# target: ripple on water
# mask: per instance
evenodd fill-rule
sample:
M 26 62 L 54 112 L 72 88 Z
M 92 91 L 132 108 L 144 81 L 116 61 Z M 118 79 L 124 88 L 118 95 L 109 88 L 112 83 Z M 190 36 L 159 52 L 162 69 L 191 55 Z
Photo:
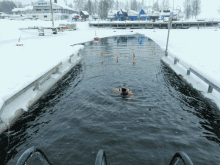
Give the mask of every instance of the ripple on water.
M 165 53 L 153 41 L 140 35 L 135 35 L 131 37 L 127 36 L 119 36 L 100 39 L 100 41 L 96 43 L 91 42 L 85 43 L 85 49 L 81 52 L 85 59 L 78 65 L 67 75 L 25 114 L 11 127 L 10 139 L 7 134 L 2 135 L 3 142 L 0 150 L 3 161 L 8 162 L 8 165 L 15 164 L 21 154 L 28 148 L 34 146 L 39 147 L 45 153 L 52 164 L 94 164 L 97 152 L 101 148 L 105 150 L 110 164 L 153 164 L 169 164 L 172 157 L 177 151 L 183 151 L 188 154 L 194 164 L 207 165 L 214 165 L 220 163 L 219 152 L 220 136 L 219 132 L 220 116 L 219 111 L 209 106 L 197 92 L 189 87 L 168 68 L 161 61 L 161 56 Z M 112 89 L 119 87 L 123 83 L 127 83 L 134 94 L 134 96 L 129 103 L 127 99 L 112 93 Z M 118 55 L 119 59 L 118 64 L 116 61 Z M 133 53 L 135 53 L 135 58 L 133 61 Z M 100 52 L 105 54 L 101 57 Z

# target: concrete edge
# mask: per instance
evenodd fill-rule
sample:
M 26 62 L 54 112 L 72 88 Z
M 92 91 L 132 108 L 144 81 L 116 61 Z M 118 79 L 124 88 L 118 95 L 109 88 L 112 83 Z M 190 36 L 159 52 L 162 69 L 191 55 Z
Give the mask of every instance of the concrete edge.
M 46 90 L 45 90 L 32 101 L 29 103 L 28 108 L 28 109 L 37 101 L 45 94 L 64 76 L 74 67 L 78 64 L 83 60 L 83 59 L 82 55 L 81 58 L 78 60 L 77 60 L 73 63 L 72 64 L 69 68 L 65 70 L 63 74 L 55 81 L 46 88 Z M 10 128 L 10 125 L 11 125 L 26 111 L 23 109 L 19 108 L 11 118 L 9 118 L 9 122 L 8 122 L 9 124 L 8 124 L 1 119 L 1 115 L 0 118 L 0 134 L 1 134 L 9 128 Z M 5 108 L 5 106 L 2 107 Z M 3 108 L 2 111 L 4 110 Z
M 212 100 L 204 95 L 203 91 L 200 91 L 194 87 L 193 86 L 190 82 L 187 81 L 187 79 L 185 79 L 183 75 L 177 73 L 170 65 L 171 64 L 168 64 L 162 57 L 161 62 L 169 68 L 183 81 L 188 84 L 188 86 L 197 91 L 198 94 L 207 101 L 208 104 L 216 109 L 220 110 L 216 103 L 215 104 L 214 100 Z

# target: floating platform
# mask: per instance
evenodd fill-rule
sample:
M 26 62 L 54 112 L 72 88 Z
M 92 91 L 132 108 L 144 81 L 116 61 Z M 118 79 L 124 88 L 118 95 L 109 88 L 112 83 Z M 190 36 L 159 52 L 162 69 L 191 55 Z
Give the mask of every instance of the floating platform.
M 122 21 L 124 22 L 90 22 L 89 24 L 90 28 L 91 26 L 101 28 L 106 27 L 110 27 L 120 29 L 118 28 L 126 29 L 124 28 L 139 29 L 152 29 L 156 27 L 157 28 L 163 29 L 167 29 L 168 27 L 168 22 L 132 22 L 128 22 Z M 174 21 L 176 22 L 172 22 L 172 28 L 175 29 L 187 29 L 191 27 L 209 27 L 218 26 L 218 25 L 220 22 L 220 21 L 211 21 L 213 22 L 207 21 L 200 21 L 192 22 Z

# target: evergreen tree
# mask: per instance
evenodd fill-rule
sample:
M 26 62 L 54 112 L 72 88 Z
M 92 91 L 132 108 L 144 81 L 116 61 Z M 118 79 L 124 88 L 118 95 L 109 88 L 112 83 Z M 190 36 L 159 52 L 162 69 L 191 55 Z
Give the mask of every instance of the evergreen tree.
M 17 7 L 14 2 L 10 1 L 1 1 L 0 4 L 0 11 L 5 13 L 8 14 L 12 14 L 12 12 L 13 14 L 12 9 L 17 8 Z

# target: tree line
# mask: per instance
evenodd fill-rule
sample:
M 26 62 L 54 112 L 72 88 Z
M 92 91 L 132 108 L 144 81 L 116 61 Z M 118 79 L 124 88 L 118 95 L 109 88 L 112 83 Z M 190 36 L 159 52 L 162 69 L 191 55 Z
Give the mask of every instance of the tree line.
M 197 17 L 201 12 L 201 0 L 185 0 L 183 4 L 184 8 L 185 18 L 188 19 L 191 17 L 193 18 L 193 17 L 197 18 Z
M 0 1 L 0 12 L 3 12 L 7 14 L 12 14 L 12 9 L 16 8 L 17 6 L 14 2 L 10 1 L 7 1 L 3 0 L 5 1 Z
M 74 6 L 75 9 L 79 11 L 84 11 L 82 10 L 88 11 L 89 15 L 98 14 L 100 18 L 106 18 L 108 13 L 114 10 L 118 10 L 123 9 L 127 11 L 130 10 L 138 11 L 138 12 L 142 9 L 152 8 L 154 11 L 158 11 L 164 9 L 169 9 L 169 0 L 162 0 L 162 3 L 159 4 L 158 0 L 154 3 L 152 4 L 146 5 L 144 0 L 143 0 L 140 2 L 136 0 L 122 0 L 124 1 L 118 0 L 73 0 Z M 68 6 L 72 6 L 70 3 Z

